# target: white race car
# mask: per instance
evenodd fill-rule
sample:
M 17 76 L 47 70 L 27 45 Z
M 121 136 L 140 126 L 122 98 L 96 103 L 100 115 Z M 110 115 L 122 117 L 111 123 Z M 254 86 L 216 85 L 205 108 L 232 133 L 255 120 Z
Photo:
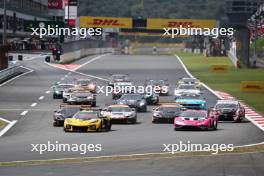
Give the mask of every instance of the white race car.
M 194 84 L 181 84 L 177 86 L 174 91 L 174 95 L 176 96 L 180 96 L 184 93 L 195 94 L 200 94 L 201 92 L 199 88 L 198 90 Z
M 183 79 L 179 80 L 177 85 L 186 84 L 196 85 L 194 86 L 197 88 L 201 88 L 201 83 L 198 79 L 194 78 L 181 78 Z

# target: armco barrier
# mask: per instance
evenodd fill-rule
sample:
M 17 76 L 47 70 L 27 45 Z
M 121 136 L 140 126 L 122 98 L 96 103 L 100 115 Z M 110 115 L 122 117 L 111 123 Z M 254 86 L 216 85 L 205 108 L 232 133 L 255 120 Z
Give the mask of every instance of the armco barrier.
M 14 67 L 7 68 L 3 70 L 0 70 L 0 82 L 2 82 L 10 78 L 11 77 L 16 75 L 22 72 L 21 67 L 19 66 L 12 66 Z

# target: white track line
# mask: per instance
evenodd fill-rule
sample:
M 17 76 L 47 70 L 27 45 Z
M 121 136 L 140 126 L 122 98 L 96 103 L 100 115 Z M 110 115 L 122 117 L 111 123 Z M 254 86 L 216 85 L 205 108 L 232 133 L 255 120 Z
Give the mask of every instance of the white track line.
M 95 61 L 109 54 L 103 54 L 105 55 L 100 55 L 96 57 L 95 57 L 92 59 L 82 64 L 74 69 L 72 70 L 75 71 L 86 65 Z
M 39 100 L 43 100 L 44 98 L 44 96 L 40 96 L 39 99 Z
M 28 112 L 28 110 L 23 111 L 20 115 L 22 116 L 25 116 Z
M 47 94 L 48 94 L 51 92 L 49 91 L 44 92 Z
M 35 107 L 37 104 L 38 103 L 33 103 L 32 102 L 31 107 Z
M 89 77 L 93 78 L 104 81 L 109 82 L 109 80 L 104 78 L 92 75 L 79 72 L 75 71 L 71 71 L 74 73 L 78 74 Z
M 11 121 L 4 129 L 0 131 L 0 137 L 4 135 L 10 128 L 14 126 L 17 121 L 15 120 L 13 121 Z
M 11 123 L 12 122 L 8 120 L 0 117 L 0 121 L 1 120 L 7 123 Z

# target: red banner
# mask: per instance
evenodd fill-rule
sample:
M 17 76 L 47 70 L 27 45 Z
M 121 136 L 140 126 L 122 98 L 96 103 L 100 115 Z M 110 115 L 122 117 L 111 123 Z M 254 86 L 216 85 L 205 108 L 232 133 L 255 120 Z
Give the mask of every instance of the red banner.
M 48 0 L 48 9 L 62 9 L 63 8 L 63 4 L 62 0 Z

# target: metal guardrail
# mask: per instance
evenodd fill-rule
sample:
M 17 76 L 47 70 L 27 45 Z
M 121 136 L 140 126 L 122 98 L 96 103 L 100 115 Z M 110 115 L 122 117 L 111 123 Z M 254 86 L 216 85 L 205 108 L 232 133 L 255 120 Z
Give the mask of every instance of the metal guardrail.
M 12 67 L 4 69 L 5 70 L 0 70 L 0 82 L 1 82 L 21 72 L 20 66 L 12 66 Z

